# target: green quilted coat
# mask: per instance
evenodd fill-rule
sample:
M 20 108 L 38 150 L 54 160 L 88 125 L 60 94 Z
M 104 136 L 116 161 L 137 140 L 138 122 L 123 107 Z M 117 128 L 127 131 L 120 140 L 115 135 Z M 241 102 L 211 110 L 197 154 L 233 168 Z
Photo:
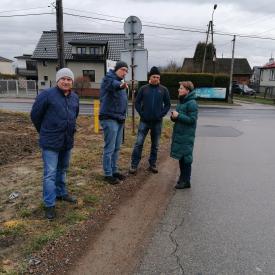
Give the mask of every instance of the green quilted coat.
M 187 95 L 183 98 L 180 99 L 180 103 L 177 105 L 176 110 L 180 115 L 175 119 L 170 119 L 175 123 L 173 129 L 172 141 L 171 146 L 171 150 L 170 157 L 180 160 L 183 156 L 186 163 L 192 163 L 193 159 L 193 149 L 195 136 L 196 128 L 198 113 L 198 107 L 195 99 L 196 97 L 194 90 Z

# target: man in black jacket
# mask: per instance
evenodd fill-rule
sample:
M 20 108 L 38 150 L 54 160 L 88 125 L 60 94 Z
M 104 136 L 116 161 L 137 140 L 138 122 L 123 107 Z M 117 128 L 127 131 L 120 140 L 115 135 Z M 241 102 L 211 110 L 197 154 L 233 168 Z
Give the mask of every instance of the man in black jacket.
M 152 67 L 149 73 L 149 84 L 142 86 L 138 92 L 135 103 L 135 107 L 140 116 L 140 120 L 137 137 L 132 154 L 131 166 L 129 171 L 131 174 L 135 174 L 139 163 L 141 158 L 143 146 L 146 137 L 150 129 L 151 143 L 151 151 L 149 159 L 149 171 L 154 173 L 158 173 L 156 165 L 159 141 L 161 135 L 162 123 L 162 118 L 166 115 L 170 108 L 170 98 L 168 89 L 162 85 L 160 85 L 160 70 L 156 67 Z

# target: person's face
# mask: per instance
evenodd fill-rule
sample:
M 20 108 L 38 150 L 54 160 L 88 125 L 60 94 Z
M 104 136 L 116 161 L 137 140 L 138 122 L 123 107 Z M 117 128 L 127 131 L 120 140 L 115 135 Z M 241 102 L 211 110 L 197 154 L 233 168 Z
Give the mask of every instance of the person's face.
M 178 90 L 179 96 L 184 96 L 188 94 L 189 92 L 189 90 L 187 89 L 182 85 L 181 84 Z
M 73 84 L 73 80 L 71 78 L 67 77 L 63 77 L 59 79 L 57 83 L 57 86 L 62 90 L 65 92 L 69 92 L 72 88 Z
M 122 67 L 120 68 L 116 71 L 116 75 L 120 78 L 122 79 L 126 77 L 124 76 L 126 76 L 128 72 L 128 68 L 126 67 Z
M 160 84 L 160 75 L 151 75 L 149 79 L 149 83 L 153 85 L 157 85 Z

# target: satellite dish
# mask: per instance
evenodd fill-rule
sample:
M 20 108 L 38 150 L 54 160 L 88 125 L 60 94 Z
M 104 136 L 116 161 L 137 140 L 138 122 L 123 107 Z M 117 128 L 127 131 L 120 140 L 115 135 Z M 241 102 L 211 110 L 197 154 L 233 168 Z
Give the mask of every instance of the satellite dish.
M 134 16 L 129 16 L 126 20 L 124 24 L 124 28 L 125 36 L 129 38 L 138 38 L 140 36 L 142 27 L 141 21 L 138 17 Z

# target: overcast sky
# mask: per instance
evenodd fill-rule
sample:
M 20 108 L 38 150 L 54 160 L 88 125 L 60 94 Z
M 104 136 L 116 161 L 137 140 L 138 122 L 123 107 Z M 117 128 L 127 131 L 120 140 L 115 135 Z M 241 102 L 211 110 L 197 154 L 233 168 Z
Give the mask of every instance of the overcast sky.
M 274 38 L 274 40 L 244 38 L 236 37 L 235 57 L 247 58 L 251 66 L 264 65 L 270 57 L 275 55 L 275 6 L 273 0 L 244 0 L 228 1 L 222 0 L 214 2 L 201 0 L 186 1 L 182 0 L 119 0 L 107 0 L 103 1 L 95 0 L 63 0 L 63 12 L 124 22 L 128 16 L 133 15 L 138 16 L 143 24 L 157 25 L 164 24 L 161 26 L 173 25 L 173 28 L 182 28 L 188 30 L 199 30 L 205 33 L 194 33 L 175 30 L 159 29 L 143 26 L 142 31 L 144 33 L 145 45 L 149 53 L 149 65 L 164 65 L 173 60 L 180 65 L 185 57 L 193 57 L 195 47 L 198 42 L 205 42 L 207 25 L 211 18 L 214 4 L 218 5 L 213 15 L 214 31 L 221 33 L 226 33 L 248 35 L 255 35 L 268 38 Z M 32 53 L 43 31 L 56 29 L 56 23 L 53 5 L 56 1 L 38 0 L 1 0 L 0 21 L 0 56 L 12 59 L 19 55 Z M 64 15 L 64 31 L 105 32 L 123 33 L 123 23 L 119 23 L 75 17 Z M 217 57 L 231 57 L 232 51 L 232 36 L 214 34 L 214 41 L 217 51 Z M 9 15 L 36 13 L 47 13 L 53 13 L 48 15 L 21 17 L 1 17 Z

